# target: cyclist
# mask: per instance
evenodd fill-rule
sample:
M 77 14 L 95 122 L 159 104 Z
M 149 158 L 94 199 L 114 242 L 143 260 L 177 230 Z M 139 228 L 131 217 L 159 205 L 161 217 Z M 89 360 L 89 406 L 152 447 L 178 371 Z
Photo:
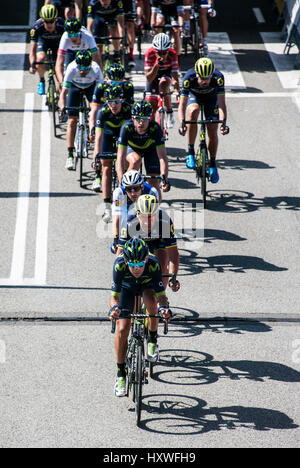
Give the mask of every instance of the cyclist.
M 59 46 L 55 70 L 60 87 L 62 87 L 64 71 L 64 65 L 66 68 L 68 64 L 75 59 L 76 51 L 89 49 L 92 54 L 93 61 L 100 65 L 100 61 L 98 49 L 93 36 L 88 32 L 86 28 L 82 27 L 79 19 L 75 18 L 72 18 L 65 21 L 64 25 L 65 31 L 61 39 Z
M 100 107 L 105 103 L 104 94 L 105 90 L 111 85 L 113 86 L 117 85 L 122 87 L 123 91 L 123 97 L 126 102 L 132 105 L 134 101 L 134 89 L 133 85 L 130 81 L 125 79 L 125 70 L 123 66 L 119 64 L 111 64 L 106 71 L 107 78 L 95 88 L 92 102 L 91 119 L 96 123 L 96 117 Z
M 143 238 L 147 244 L 151 253 L 153 253 L 159 260 L 163 273 L 177 276 L 179 267 L 179 254 L 174 231 L 174 226 L 172 220 L 165 211 L 159 208 L 159 204 L 156 197 L 150 194 L 139 196 L 132 211 L 129 212 L 127 217 L 123 219 L 123 223 L 121 227 L 118 248 L 118 253 L 120 254 L 125 243 L 129 239 L 133 237 Z M 177 291 L 180 287 L 180 283 L 176 280 L 175 282 L 170 282 L 169 285 L 173 291 Z M 164 278 L 165 288 L 168 283 L 168 278 Z
M 37 69 L 40 80 L 38 85 L 37 92 L 40 96 L 45 94 L 45 79 L 46 65 L 34 65 L 34 62 L 43 62 L 46 58 L 47 50 L 51 49 L 53 61 L 55 62 L 60 40 L 64 32 L 64 22 L 62 18 L 58 18 L 58 13 L 56 7 L 52 5 L 44 5 L 40 11 L 40 18 L 33 25 L 30 31 L 30 52 L 29 56 L 30 66 L 29 72 L 34 75 Z
M 146 91 L 151 93 L 150 97 L 147 99 L 151 104 L 153 108 L 153 114 L 155 113 L 158 106 L 158 99 L 157 94 L 169 92 L 171 83 L 173 82 L 174 90 L 179 94 L 179 67 L 177 54 L 171 47 L 171 42 L 168 36 L 164 33 L 160 33 L 154 37 L 151 47 L 146 51 L 144 67 L 145 68 L 147 84 L 146 87 Z M 172 128 L 175 122 L 172 107 L 171 96 L 165 93 L 164 98 L 164 102 L 167 112 L 167 127 Z
M 98 64 L 92 61 L 92 54 L 90 50 L 83 51 L 77 51 L 75 61 L 71 62 L 67 68 L 63 84 L 63 88 L 61 93 L 59 102 L 61 111 L 63 114 L 67 102 L 67 107 L 74 108 L 78 107 L 80 103 L 80 92 L 83 92 L 90 103 L 91 101 L 96 83 L 103 80 L 102 72 Z M 77 109 L 72 109 L 68 111 L 67 141 L 68 151 L 68 156 L 66 164 L 66 168 L 69 170 L 74 170 L 74 143 L 79 112 Z M 91 132 L 92 124 L 90 121 L 89 126 Z
M 170 185 L 167 179 L 168 175 L 168 163 L 164 137 L 161 127 L 154 121 L 149 119 L 152 113 L 152 106 L 147 101 L 143 100 L 135 102 L 131 109 L 131 113 L 132 119 L 123 124 L 118 142 L 117 162 L 116 166 L 119 182 L 121 182 L 123 174 L 127 169 L 140 169 L 143 157 L 146 173 L 148 175 L 161 175 L 163 179 L 162 182 L 162 189 L 164 193 L 170 190 Z M 158 179 L 150 179 L 149 183 L 157 189 L 161 199 L 159 183 Z
M 107 223 L 112 221 L 111 206 L 112 169 L 112 160 L 105 160 L 98 158 L 102 154 L 111 154 L 116 153 L 116 142 L 119 136 L 122 124 L 130 118 L 131 114 L 131 107 L 123 98 L 122 86 L 112 86 L 105 90 L 104 96 L 107 102 L 98 112 L 96 124 L 96 133 L 94 153 L 94 169 L 96 169 L 96 177 L 93 186 L 93 191 L 100 191 L 101 185 L 101 180 L 100 175 L 102 166 L 102 188 L 103 198 L 105 205 L 105 210 L 103 216 L 103 221 Z
M 207 16 L 208 14 L 211 18 L 216 16 L 216 12 L 214 8 L 213 7 L 213 0 L 195 0 L 195 6 L 199 11 L 199 18 L 202 35 L 202 42 L 204 54 L 207 55 L 208 53 L 207 38 L 208 28 L 209 26 Z
M 87 28 L 94 35 L 100 53 L 101 63 L 102 61 L 103 41 L 102 37 L 109 35 L 113 37 L 124 37 L 125 33 L 124 24 L 124 12 L 122 0 L 91 0 L 88 7 Z M 113 61 L 120 63 L 120 40 L 113 39 L 112 42 L 114 50 L 114 56 Z M 108 27 L 108 33 L 106 32 Z
M 127 350 L 131 321 L 128 315 L 134 312 L 135 300 L 136 293 L 142 294 L 144 304 L 150 316 L 157 314 L 157 304 L 161 313 L 165 320 L 170 321 L 171 315 L 162 280 L 162 272 L 158 261 L 155 256 L 149 253 L 146 243 L 141 239 L 134 238 L 125 243 L 122 254 L 116 258 L 113 268 L 113 279 L 111 291 L 110 308 L 109 314 L 111 320 L 119 319 L 117 323 L 117 331 L 115 339 L 115 348 L 117 364 L 117 376 L 114 388 L 114 396 L 121 397 L 126 395 L 126 382 L 125 361 Z M 148 334 L 147 357 L 148 361 L 155 362 L 158 360 L 159 352 L 157 341 L 158 319 L 149 316 L 148 323 Z
M 81 0 L 45 0 L 45 5 L 51 4 L 55 6 L 58 10 L 60 14 L 60 16 L 65 17 L 63 18 L 68 19 L 75 16 L 80 19 L 81 17 Z
M 137 200 L 139 196 L 146 194 L 154 195 L 158 201 L 159 199 L 159 195 L 156 189 L 144 181 L 142 174 L 138 171 L 134 170 L 130 170 L 125 172 L 122 178 L 121 185 L 114 190 L 113 195 L 112 211 L 113 223 L 113 234 L 114 240 L 110 250 L 114 253 L 116 253 L 119 239 L 120 230 L 124 217 L 127 216 L 128 212 Z
M 151 27 L 156 26 L 162 26 L 167 23 L 173 25 L 174 43 L 174 48 L 179 57 L 181 53 L 181 40 L 180 35 L 182 31 L 183 24 L 184 12 L 183 0 L 152 0 L 151 15 Z
M 183 83 L 178 110 L 179 128 L 180 133 L 184 136 L 187 129 L 188 139 L 188 155 L 186 161 L 186 166 L 191 169 L 195 169 L 195 154 L 194 145 L 197 134 L 197 124 L 188 124 L 186 128 L 182 129 L 182 121 L 185 119 L 186 109 L 188 114 L 187 120 L 197 120 L 200 112 L 200 104 L 204 104 L 205 118 L 209 120 L 223 120 L 220 129 L 222 135 L 229 134 L 229 127 L 226 126 L 227 112 L 225 98 L 224 77 L 222 73 L 215 68 L 212 60 L 206 57 L 201 57 L 195 64 L 195 66 L 188 71 L 183 79 Z M 207 124 L 208 140 L 208 148 L 210 156 L 210 178 L 212 183 L 217 183 L 219 179 L 219 175 L 216 165 L 216 159 L 218 144 L 218 125 L 214 124 Z

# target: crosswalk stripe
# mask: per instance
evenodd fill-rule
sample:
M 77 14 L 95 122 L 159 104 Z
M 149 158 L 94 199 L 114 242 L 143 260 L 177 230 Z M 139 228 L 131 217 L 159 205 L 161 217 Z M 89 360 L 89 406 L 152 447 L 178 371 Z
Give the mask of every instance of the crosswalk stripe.
M 261 36 L 264 42 L 265 47 L 269 54 L 280 81 L 283 88 L 287 89 L 291 89 L 300 88 L 300 75 L 299 70 L 294 70 L 295 54 L 296 53 L 284 54 L 284 44 L 281 39 L 279 32 L 261 32 Z
M 23 89 L 24 65 L 24 61 L 26 49 L 26 34 L 22 33 L 0 33 L 0 89 Z

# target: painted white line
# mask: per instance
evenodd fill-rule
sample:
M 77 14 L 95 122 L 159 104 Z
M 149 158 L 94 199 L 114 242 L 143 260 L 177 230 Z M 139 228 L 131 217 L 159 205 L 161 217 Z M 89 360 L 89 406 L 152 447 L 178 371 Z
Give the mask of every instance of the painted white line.
M 50 189 L 50 150 L 51 132 L 50 116 L 46 103 L 46 96 L 43 100 L 41 119 L 40 155 L 39 170 L 39 188 L 38 211 L 37 223 L 36 240 L 35 274 L 35 282 L 39 284 L 46 284 L 47 266 L 48 233 Z
M 238 92 L 234 93 L 226 92 L 226 97 L 233 98 L 289 98 L 291 99 L 300 98 L 300 93 L 277 92 L 271 93 L 273 92 L 267 93 L 256 93 Z
M 219 33 L 208 33 L 208 42 L 209 56 L 214 62 L 217 69 L 221 71 L 224 75 L 225 79 L 225 85 L 230 88 L 239 89 L 245 89 L 246 87 L 243 76 L 241 72 L 231 43 L 228 34 L 224 32 Z
M 297 88 L 300 89 L 300 75 L 299 70 L 295 70 L 294 67 L 295 59 L 298 51 L 288 55 L 284 53 L 284 44 L 280 36 L 280 32 L 264 32 L 260 33 L 262 38 L 264 42 L 265 47 L 269 54 L 274 66 L 282 86 L 286 89 L 293 89 Z M 274 73 L 272 72 L 266 72 L 269 73 Z
M 24 64 L 26 49 L 26 34 L 22 33 L 0 33 L 0 89 L 23 89 L 24 68 Z
M 260 8 L 253 8 L 253 11 L 258 23 L 263 24 L 261 23 L 265 23 L 265 20 Z
M 23 124 L 23 128 L 19 176 L 19 182 L 18 189 L 19 195 L 17 205 L 17 213 L 15 233 L 10 278 L 13 281 L 19 281 L 23 278 L 25 258 L 27 225 L 29 205 L 29 196 L 31 180 L 32 146 L 33 119 L 34 97 L 34 93 L 26 93 L 25 98 Z

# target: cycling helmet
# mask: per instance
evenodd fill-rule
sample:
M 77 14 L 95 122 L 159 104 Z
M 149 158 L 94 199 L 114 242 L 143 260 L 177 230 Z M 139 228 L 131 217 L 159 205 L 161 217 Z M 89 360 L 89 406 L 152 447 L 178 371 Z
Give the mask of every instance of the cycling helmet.
M 145 259 L 149 253 L 149 250 L 147 245 L 143 239 L 138 238 L 134 237 L 126 242 L 123 249 L 123 255 L 126 261 L 129 262 L 137 262 L 145 260 Z
M 77 33 L 79 33 L 81 29 L 81 24 L 80 20 L 74 17 L 65 20 L 64 27 L 65 31 L 72 34 Z
M 123 88 L 120 86 L 111 86 L 107 88 L 106 88 L 104 92 L 104 98 L 107 100 L 122 99 L 123 97 Z
M 86 50 L 81 50 L 76 53 L 75 59 L 77 66 L 82 67 L 88 67 L 91 65 L 92 61 L 92 54 L 90 50 L 88 49 Z
M 130 170 L 126 172 L 125 172 L 122 178 L 122 186 L 127 187 L 141 184 L 143 183 L 143 179 L 142 175 L 139 171 L 135 170 Z
M 40 11 L 40 18 L 44 20 L 46 22 L 50 22 L 54 21 L 57 17 L 58 16 L 58 12 L 55 6 L 50 4 L 43 6 Z
M 131 110 L 131 115 L 134 116 L 146 117 L 150 117 L 153 111 L 153 109 L 150 103 L 149 104 L 146 100 L 142 100 L 134 103 Z
M 206 57 L 200 57 L 195 64 L 195 71 L 198 76 L 204 79 L 210 77 L 213 73 L 215 68 L 213 63 L 211 59 Z
M 154 38 L 152 42 L 152 46 L 157 50 L 161 51 L 162 50 L 167 50 L 169 49 L 171 45 L 171 41 L 168 35 L 164 33 L 158 33 Z
M 157 213 L 159 209 L 159 205 L 157 200 L 155 196 L 147 194 L 148 195 L 141 195 L 135 203 L 135 207 L 137 215 L 137 216 L 142 215 L 153 215 Z
M 125 73 L 125 69 L 122 65 L 117 63 L 113 63 L 107 68 L 106 73 L 107 76 L 110 80 L 115 81 L 120 81 L 124 79 Z

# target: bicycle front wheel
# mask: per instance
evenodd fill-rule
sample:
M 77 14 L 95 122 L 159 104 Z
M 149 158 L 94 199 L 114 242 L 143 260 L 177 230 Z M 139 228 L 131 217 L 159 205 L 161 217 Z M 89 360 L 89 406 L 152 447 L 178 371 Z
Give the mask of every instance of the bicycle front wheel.
M 54 136 L 57 137 L 56 124 L 57 103 L 57 98 L 55 85 L 53 81 L 52 81 L 49 86 L 49 99 L 51 106 L 52 118 L 53 124 Z
M 136 362 L 135 377 L 135 402 L 136 418 L 136 422 L 138 426 L 140 423 L 141 418 L 142 400 L 142 396 L 143 374 L 143 369 L 144 371 L 143 362 L 143 348 L 141 344 L 137 348 Z

